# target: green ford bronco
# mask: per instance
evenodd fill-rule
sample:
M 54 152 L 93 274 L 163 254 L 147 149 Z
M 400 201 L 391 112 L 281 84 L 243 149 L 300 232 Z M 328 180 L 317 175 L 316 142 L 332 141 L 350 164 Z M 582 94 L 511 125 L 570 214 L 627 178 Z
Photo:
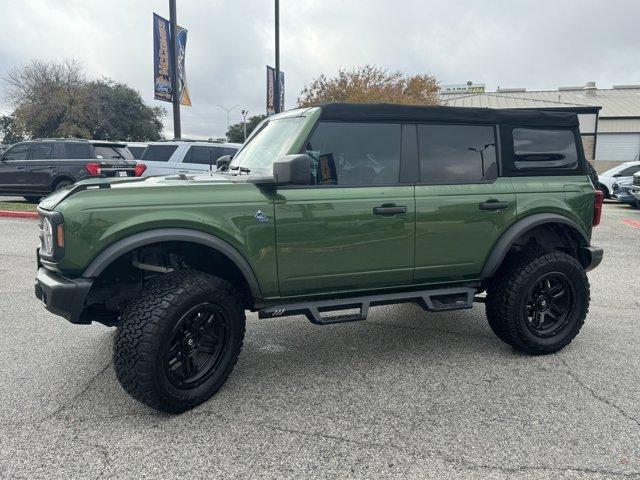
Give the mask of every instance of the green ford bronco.
M 601 263 L 602 249 L 590 245 L 591 230 L 600 220 L 603 198 L 590 182 L 576 114 L 566 112 L 382 105 L 334 104 L 286 112 L 261 122 L 234 158 L 221 157 L 215 173 L 144 178 L 87 180 L 49 195 L 38 207 L 41 240 L 35 293 L 48 310 L 78 325 L 95 322 L 118 327 L 114 343 L 114 364 L 118 379 L 129 394 L 152 408 L 180 413 L 210 398 L 225 382 L 238 359 L 243 342 L 246 310 L 257 312 L 260 319 L 301 314 L 317 325 L 364 320 L 371 306 L 413 301 L 429 312 L 473 307 L 473 302 L 484 302 L 490 327 L 500 339 L 521 352 L 537 355 L 557 352 L 571 342 L 582 326 L 589 306 L 589 284 L 585 272 Z

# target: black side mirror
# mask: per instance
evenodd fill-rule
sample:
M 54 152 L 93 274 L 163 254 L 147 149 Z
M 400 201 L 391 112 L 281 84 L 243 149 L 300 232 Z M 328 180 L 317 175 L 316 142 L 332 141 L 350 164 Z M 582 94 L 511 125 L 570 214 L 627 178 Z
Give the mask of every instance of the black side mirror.
M 281 158 L 273 163 L 273 172 L 275 179 L 277 185 L 309 185 L 311 174 L 311 158 L 306 154 L 299 154 L 297 155 L 288 155 Z
M 226 171 L 232 159 L 233 158 L 229 155 L 225 155 L 217 159 L 216 164 L 218 170 L 222 171 Z

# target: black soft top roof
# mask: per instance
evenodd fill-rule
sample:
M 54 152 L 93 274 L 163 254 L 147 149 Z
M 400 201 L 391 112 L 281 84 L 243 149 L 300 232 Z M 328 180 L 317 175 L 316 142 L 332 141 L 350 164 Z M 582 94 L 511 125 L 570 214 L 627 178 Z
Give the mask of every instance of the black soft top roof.
M 575 127 L 579 125 L 577 113 L 572 112 L 529 109 L 501 109 L 479 108 L 436 106 L 421 106 L 390 104 L 357 104 L 335 103 L 321 105 L 321 120 L 340 121 L 391 121 L 414 122 L 480 123 L 494 123 L 529 126 Z

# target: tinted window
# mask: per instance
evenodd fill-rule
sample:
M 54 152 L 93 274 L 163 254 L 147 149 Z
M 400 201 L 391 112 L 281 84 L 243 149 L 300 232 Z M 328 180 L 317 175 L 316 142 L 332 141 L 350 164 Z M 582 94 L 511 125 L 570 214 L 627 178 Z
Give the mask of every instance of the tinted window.
M 209 165 L 211 160 L 212 165 L 216 165 L 216 160 L 223 155 L 221 147 L 197 146 L 191 146 L 187 155 L 183 163 L 191 163 L 196 164 Z
M 167 162 L 178 147 L 175 145 L 151 145 L 146 148 L 142 156 L 142 160 L 154 161 Z
M 221 150 L 223 150 L 222 156 L 228 155 L 232 157 L 237 153 L 238 149 L 239 148 L 229 147 L 225 147 Z
M 70 142 L 64 143 L 65 154 L 65 158 L 70 159 L 88 159 L 95 158 L 90 144 Z
M 617 174 L 620 176 L 633 176 L 636 172 L 640 171 L 640 166 L 632 166 L 624 169 Z
M 25 143 L 26 144 L 18 144 L 7 150 L 3 155 L 3 160 L 24 160 L 27 158 L 27 154 L 29 149 L 29 144 Z
M 128 146 L 127 148 L 131 153 L 134 159 L 140 159 L 146 147 L 138 146 Z
M 39 143 L 34 143 L 28 158 L 35 160 L 49 159 L 53 158 L 54 143 L 50 142 L 37 142 Z
M 550 130 L 517 128 L 513 130 L 514 158 L 516 169 L 549 168 L 573 168 L 578 164 L 577 150 L 573 130 Z
M 478 182 L 488 178 L 493 178 L 497 175 L 495 137 L 493 126 L 451 125 L 418 125 L 419 154 L 420 158 L 420 179 L 422 183 L 459 183 Z
M 314 131 L 306 147 L 307 153 L 313 158 L 312 176 L 317 185 L 375 185 L 394 184 L 399 182 L 400 160 L 401 128 L 400 124 L 321 122 Z
M 97 156 L 100 156 L 104 159 L 131 159 L 133 158 L 128 150 L 124 147 L 109 146 L 105 146 L 95 145 L 94 147 Z

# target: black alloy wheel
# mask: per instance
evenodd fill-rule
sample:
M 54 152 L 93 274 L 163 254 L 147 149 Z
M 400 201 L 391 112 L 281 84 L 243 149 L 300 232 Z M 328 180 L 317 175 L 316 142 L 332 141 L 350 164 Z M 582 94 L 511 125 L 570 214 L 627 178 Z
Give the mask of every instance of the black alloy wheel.
M 171 341 L 167 345 L 164 357 L 165 361 L 165 371 L 172 384 L 178 388 L 193 388 L 205 382 L 208 378 L 218 367 L 224 355 L 229 343 L 229 318 L 221 308 L 211 302 L 204 302 L 193 307 L 182 316 L 173 329 Z
M 543 275 L 530 287 L 526 302 L 524 306 L 524 313 L 528 327 L 533 334 L 542 337 L 551 337 L 566 324 L 573 302 L 573 291 L 566 275 L 559 272 L 552 272 Z

